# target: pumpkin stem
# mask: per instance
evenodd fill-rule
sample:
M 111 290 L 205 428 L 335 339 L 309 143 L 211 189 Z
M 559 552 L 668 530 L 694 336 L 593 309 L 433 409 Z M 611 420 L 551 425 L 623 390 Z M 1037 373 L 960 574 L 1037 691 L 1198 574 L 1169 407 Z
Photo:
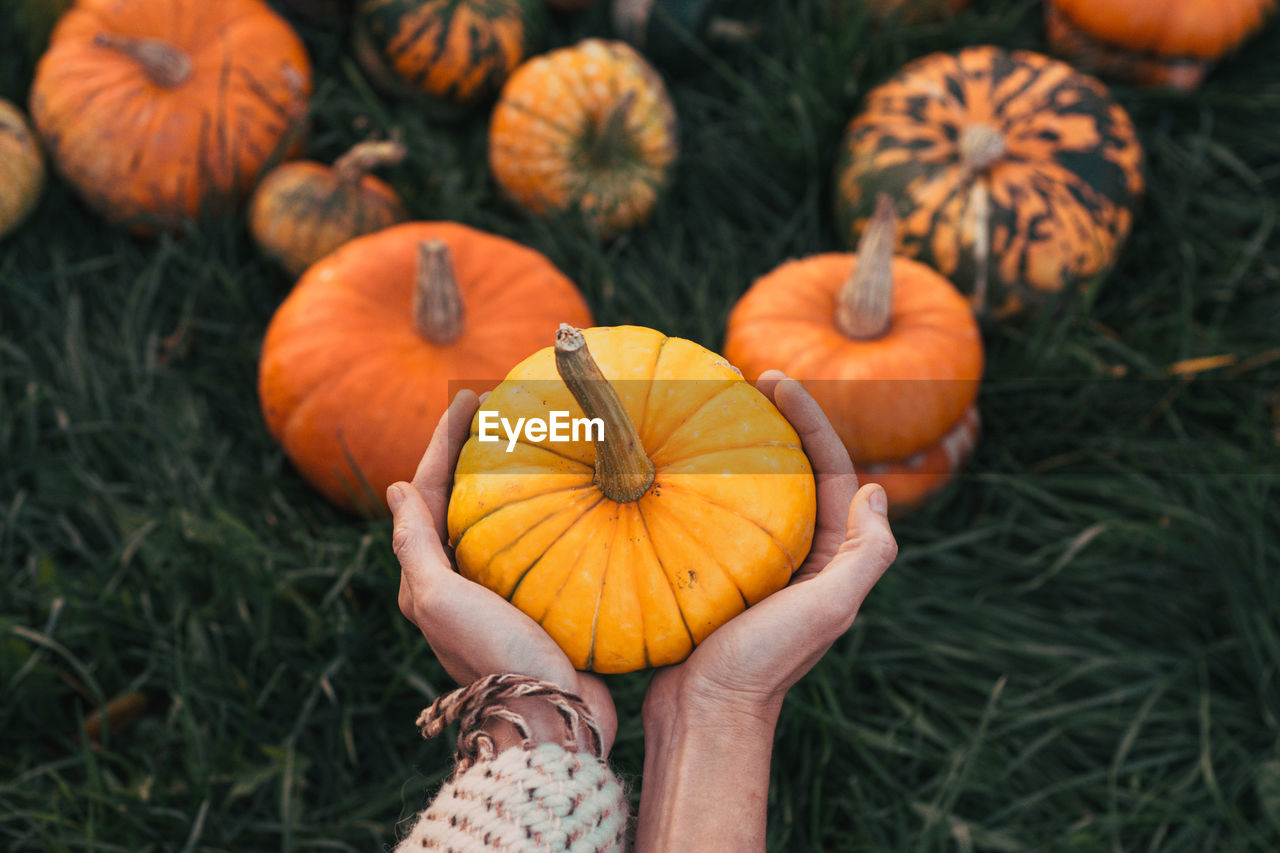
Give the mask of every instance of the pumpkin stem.
M 348 186 L 358 183 L 363 176 L 375 168 L 385 165 L 394 165 L 400 163 L 406 155 L 407 149 L 396 134 L 389 140 L 367 140 L 356 144 L 333 163 L 338 183 Z
M 192 62 L 187 53 L 166 41 L 159 39 L 132 37 L 99 32 L 94 39 L 94 45 L 119 51 L 129 56 L 139 63 L 147 77 L 155 84 L 165 88 L 175 88 L 187 82 L 192 73 Z
M 582 331 L 562 323 L 557 332 L 554 350 L 557 371 L 587 417 L 604 421 L 603 440 L 596 443 L 595 481 L 605 496 L 619 503 L 635 501 L 645 494 L 654 481 L 655 468 L 645 451 L 636 429 L 615 390 L 605 378 L 588 350 Z
M 447 244 L 441 240 L 428 240 L 420 244 L 413 308 L 416 327 L 420 335 L 432 344 L 444 346 L 455 341 L 463 332 L 463 307 L 453 265 Z
M 883 193 L 878 196 L 875 214 L 863 232 L 857 247 L 854 267 L 838 295 L 835 320 L 837 328 L 847 337 L 858 340 L 873 340 L 883 337 L 891 327 L 893 292 L 893 263 L 896 233 L 896 217 L 892 197 Z
M 974 287 L 970 298 L 970 302 L 975 312 L 980 314 L 986 311 L 990 273 L 990 209 L 988 192 L 984 182 L 979 181 L 974 184 L 971 194 L 971 207 L 974 220 L 973 232 L 974 236 L 973 249 L 975 264 Z
M 619 156 L 619 149 L 625 145 L 627 138 L 627 115 L 636 98 L 636 90 L 628 90 L 612 108 L 602 122 L 594 126 L 584 145 L 586 162 L 593 168 L 609 168 L 615 164 Z
M 1006 143 L 1004 136 L 996 127 L 984 122 L 977 122 L 967 126 L 963 132 L 958 143 L 962 165 L 974 174 L 984 171 L 1005 155 Z

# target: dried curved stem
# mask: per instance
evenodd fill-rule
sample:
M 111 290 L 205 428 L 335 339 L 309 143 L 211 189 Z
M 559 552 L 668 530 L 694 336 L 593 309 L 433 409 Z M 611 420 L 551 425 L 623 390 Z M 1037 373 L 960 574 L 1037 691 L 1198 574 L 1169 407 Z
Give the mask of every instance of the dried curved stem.
M 637 431 L 615 390 L 605 378 L 588 350 L 584 336 L 580 330 L 562 323 L 557 333 L 554 350 L 557 371 L 588 418 L 600 418 L 604 423 L 603 440 L 596 443 L 595 482 L 606 497 L 619 503 L 637 500 L 646 493 L 654 481 L 655 469 L 644 448 Z
M 338 181 L 346 186 L 358 183 L 363 176 L 377 167 L 398 164 L 406 157 L 407 149 L 398 137 L 394 136 L 387 140 L 368 140 L 358 143 L 335 161 L 333 167 Z
M 893 261 L 896 236 L 896 217 L 892 198 L 886 194 L 880 194 L 877 199 L 876 211 L 859 240 L 854 268 L 838 294 L 835 321 L 838 330 L 847 337 L 858 340 L 872 340 L 884 337 L 892 323 L 893 283 Z

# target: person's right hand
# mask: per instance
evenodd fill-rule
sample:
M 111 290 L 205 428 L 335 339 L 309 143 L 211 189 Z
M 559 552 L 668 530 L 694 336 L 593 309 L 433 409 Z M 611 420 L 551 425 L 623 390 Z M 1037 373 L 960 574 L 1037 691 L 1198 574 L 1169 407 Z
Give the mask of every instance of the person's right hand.
M 659 670 L 652 679 L 643 705 L 647 726 L 675 715 L 714 715 L 719 718 L 737 711 L 759 718 L 775 718 L 787 690 L 815 665 L 835 640 L 849 629 L 865 597 L 896 557 L 897 546 L 887 519 L 887 499 L 882 486 L 869 485 L 859 490 L 851 459 L 823 411 L 799 382 L 777 371 L 766 371 L 756 385 L 775 404 L 796 430 L 815 471 L 817 491 L 817 522 L 810 553 L 788 586 L 758 603 L 714 631 L 682 663 Z

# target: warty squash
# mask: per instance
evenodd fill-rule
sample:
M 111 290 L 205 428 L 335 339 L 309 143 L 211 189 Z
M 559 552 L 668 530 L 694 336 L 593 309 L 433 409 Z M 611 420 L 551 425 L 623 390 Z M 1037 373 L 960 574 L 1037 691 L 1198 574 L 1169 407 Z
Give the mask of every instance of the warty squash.
M 139 233 L 176 229 L 204 214 L 226 212 L 249 194 L 264 167 L 298 143 L 312 87 L 310 64 L 303 44 L 290 25 L 261 0 L 80 0 L 62 16 L 38 65 L 31 93 L 31 114 L 53 164 L 96 212 Z
M 367 173 L 378 166 L 399 163 L 405 156 L 405 146 L 395 139 L 359 142 L 330 167 L 311 160 L 297 160 L 281 164 L 268 172 L 252 195 L 249 206 L 249 227 L 256 242 L 264 251 L 295 276 L 345 242 L 409 218 L 400 196 L 389 184 Z
M 809 551 L 815 522 L 815 481 L 797 434 L 770 402 L 719 356 L 694 343 L 639 326 L 576 330 L 565 326 L 555 343 L 519 364 L 482 404 L 457 463 L 447 523 L 460 573 L 502 595 L 544 627 L 578 669 L 615 673 L 677 663 L 722 623 L 787 584 Z M 556 410 L 573 418 L 601 418 L 604 439 L 559 442 L 527 435 L 508 452 L 506 443 L 480 441 L 484 417 L 547 419 Z
M 590 324 L 591 313 L 575 286 L 540 253 L 507 239 L 455 223 L 408 222 L 352 240 L 308 269 L 272 317 L 264 338 L 259 369 L 259 398 L 267 427 L 302 475 L 334 504 L 356 514 L 385 514 L 385 489 L 394 482 L 411 478 L 434 428 L 454 392 L 466 387 L 481 393 L 494 387 L 515 364 L 544 345 L 563 319 Z
M 32 211 L 40 199 L 44 185 L 46 172 L 42 152 L 24 114 L 10 102 L 0 99 L 0 238 L 18 227 Z
M 846 128 L 836 174 L 836 214 L 851 246 L 869 219 L 879 192 L 894 196 L 902 220 L 898 250 L 935 267 L 967 295 L 979 315 L 1009 316 L 1107 272 L 1129 230 L 1144 187 L 1141 146 L 1130 118 L 1101 83 L 1064 63 L 1035 53 L 982 46 L 917 59 L 867 95 L 863 110 Z

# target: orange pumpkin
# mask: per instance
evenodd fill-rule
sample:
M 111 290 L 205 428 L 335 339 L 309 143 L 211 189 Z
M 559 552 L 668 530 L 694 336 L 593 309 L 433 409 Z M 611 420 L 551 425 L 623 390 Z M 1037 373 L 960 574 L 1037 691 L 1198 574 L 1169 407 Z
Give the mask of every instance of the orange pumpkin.
M 538 216 L 578 211 L 595 232 L 606 238 L 645 222 L 669 179 L 678 150 L 676 116 L 662 79 L 634 49 L 622 42 L 592 39 L 534 58 L 520 67 L 505 85 L 491 119 L 489 161 L 496 180 L 509 199 Z
M 460 572 L 505 597 L 545 628 L 579 669 L 618 673 L 679 662 L 718 626 L 786 584 L 810 550 L 817 498 L 812 470 L 795 431 L 770 402 L 721 357 L 689 341 L 635 326 L 576 330 L 564 326 L 555 344 L 520 363 L 482 405 L 458 460 L 447 522 Z M 485 418 L 539 418 L 547 422 L 557 410 L 570 418 L 601 418 L 603 438 L 555 442 L 550 434 L 526 435 L 507 452 L 507 441 L 482 441 Z
M 513 70 L 534 51 L 543 38 L 546 12 L 542 0 L 357 0 L 354 17 L 356 57 L 374 82 L 392 95 L 429 100 L 456 110 L 486 101 L 494 96 Z
M 239 202 L 253 188 L 263 167 L 297 141 L 311 91 L 311 67 L 302 43 L 290 26 L 261 0 L 81 0 L 62 17 L 37 68 L 31 96 L 32 116 L 55 166 L 97 212 L 140 233 L 176 228 L 204 213 L 225 211 Z
M 392 186 L 367 173 L 374 167 L 401 162 L 405 155 L 405 148 L 398 140 L 362 142 L 356 145 L 330 167 L 314 161 L 293 161 L 276 166 L 263 179 L 254 193 L 249 206 L 250 231 L 260 247 L 295 276 L 342 244 L 355 237 L 381 229 L 409 218 L 403 203 Z
M 979 409 L 974 405 L 969 408 L 957 423 L 936 443 L 900 461 L 864 463 L 856 469 L 860 484 L 877 483 L 885 489 L 891 515 L 900 517 L 920 507 L 947 485 L 966 465 L 976 446 L 980 429 Z
M 364 514 L 385 514 L 385 490 L 393 482 L 411 478 L 433 429 L 454 393 L 464 387 L 480 392 L 493 388 L 515 364 L 544 344 L 562 320 L 590 323 L 590 312 L 575 286 L 540 253 L 509 240 L 454 223 L 404 223 L 350 241 L 307 270 L 272 318 L 264 338 L 259 371 L 259 398 L 268 429 L 304 477 L 341 509 Z
M 1059 61 L 1025 51 L 1011 53 L 995 47 L 973 47 L 954 54 L 934 54 L 917 60 L 868 94 L 863 111 L 847 127 L 837 167 L 836 213 L 851 246 L 869 219 L 879 192 L 895 197 L 902 220 L 898 251 L 932 265 L 968 295 L 978 313 L 1008 316 L 1107 272 L 1128 232 L 1144 186 L 1141 149 L 1129 116 L 1110 96 L 1102 84 Z
M 1053 51 L 1085 69 L 1131 83 L 1190 90 L 1199 85 L 1215 61 L 1232 51 L 1262 26 L 1276 5 L 1275 0 L 1159 0 L 1050 0 L 1045 4 L 1047 37 Z
M 23 113 L 8 101 L 0 99 L 0 238 L 19 226 L 32 211 L 40 199 L 45 179 L 45 167 L 41 151 Z
M 865 232 L 856 254 L 828 253 L 788 262 L 756 281 L 733 308 L 728 321 L 724 355 L 752 381 L 767 369 L 776 368 L 801 381 L 826 413 L 855 463 L 904 459 L 938 441 L 975 401 L 983 368 L 983 348 L 978 326 L 964 298 L 934 270 L 914 260 L 893 256 L 895 226 L 892 200 L 882 195 L 875 220 Z

